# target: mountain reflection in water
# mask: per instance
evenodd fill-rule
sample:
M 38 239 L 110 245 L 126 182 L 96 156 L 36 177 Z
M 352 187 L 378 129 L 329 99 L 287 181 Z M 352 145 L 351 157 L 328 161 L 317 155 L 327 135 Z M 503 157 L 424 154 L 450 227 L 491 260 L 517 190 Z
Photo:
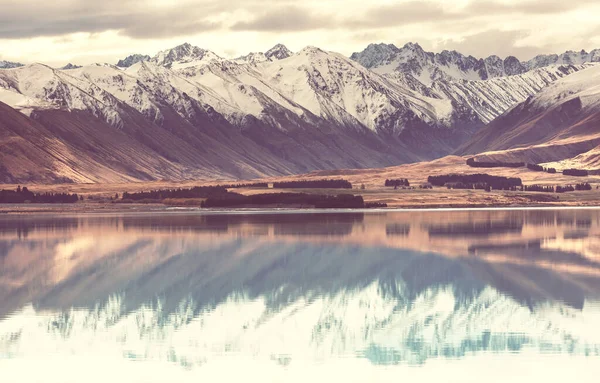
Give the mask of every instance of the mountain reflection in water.
M 283 368 L 310 361 L 326 363 L 340 357 L 366 361 L 372 365 L 426 365 L 434 360 L 492 354 L 571 355 L 597 357 L 600 349 L 600 210 L 493 210 L 487 211 L 464 211 L 361 213 L 202 214 L 195 212 L 150 214 L 65 216 L 9 216 L 0 218 L 0 362 L 50 354 L 59 355 L 102 350 L 101 356 L 116 355 L 127 360 L 160 361 L 188 368 L 205 368 L 214 358 L 243 356 L 271 362 Z

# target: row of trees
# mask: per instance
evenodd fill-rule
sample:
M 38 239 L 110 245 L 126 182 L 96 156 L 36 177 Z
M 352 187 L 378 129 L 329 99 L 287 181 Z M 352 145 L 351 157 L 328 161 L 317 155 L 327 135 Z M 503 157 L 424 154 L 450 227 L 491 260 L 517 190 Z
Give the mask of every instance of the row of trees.
M 377 202 L 367 202 L 369 203 L 365 203 L 365 208 L 386 208 L 388 207 L 387 203 Z
M 554 186 L 534 185 L 526 185 L 528 186 L 524 186 L 522 190 L 524 191 L 533 192 L 547 192 L 551 193 L 555 192 L 555 190 Z
M 210 197 L 202 203 L 202 207 L 211 208 L 240 207 L 265 206 L 273 205 L 282 206 L 311 206 L 317 208 L 364 208 L 365 204 L 362 196 L 357 196 L 348 194 L 344 194 L 335 196 L 298 193 L 273 193 L 250 195 L 247 196 L 235 193 L 228 193 L 226 194 Z
M 557 173 L 556 169 L 554 168 L 547 168 L 537 164 L 527 164 L 527 167 L 529 170 L 541 172 L 547 172 L 551 174 L 553 174 Z
M 569 185 L 565 186 L 557 186 L 556 189 L 556 193 L 559 193 L 572 192 L 576 190 L 572 185 Z
M 302 188 L 319 188 L 342 189 L 352 189 L 352 185 L 349 181 L 342 179 L 323 179 L 321 180 L 305 180 L 293 181 L 277 182 L 273 184 L 273 188 L 291 188 L 295 189 Z
M 570 185 L 563 186 L 557 185 L 556 187 L 552 186 L 536 185 L 530 185 L 522 187 L 522 191 L 538 192 L 559 193 L 569 192 L 576 191 L 587 191 L 592 190 L 592 186 L 588 183 L 579 183 L 574 186 Z
M 217 185 L 228 189 L 239 188 L 268 188 L 268 183 L 248 183 L 244 184 L 237 184 Z
M 122 195 L 122 200 L 131 200 L 135 201 L 146 200 L 161 200 L 169 198 L 181 199 L 202 198 L 206 198 L 217 195 L 227 194 L 227 188 L 223 186 L 205 186 L 203 187 L 194 187 L 187 189 L 183 188 L 173 189 L 168 189 L 145 191 L 134 193 L 124 192 Z
M 576 176 L 582 177 L 583 176 L 588 176 L 589 174 L 590 173 L 586 170 L 576 169 L 566 169 L 564 170 L 563 171 L 563 175 Z
M 489 162 L 483 161 L 481 162 L 477 161 L 473 158 L 469 158 L 466 162 L 468 166 L 478 168 L 496 168 L 500 167 L 515 168 L 527 166 L 526 167 L 530 170 L 542 172 L 543 171 L 554 175 L 558 171 L 554 168 L 547 168 L 537 164 L 532 164 L 521 162 Z M 566 169 L 562 171 L 563 175 L 576 176 L 588 176 L 589 174 L 588 170 L 576 169 Z
M 457 188 L 472 189 L 476 187 L 488 190 L 516 190 L 516 187 L 522 186 L 522 181 L 520 178 L 510 177 L 494 176 L 486 174 L 471 174 L 467 175 L 463 174 L 448 174 L 450 175 L 428 176 L 428 182 L 435 186 L 447 186 L 447 184 L 453 185 Z
M 525 166 L 525 162 L 513 162 L 515 163 L 509 162 L 484 162 L 486 161 L 481 162 L 477 161 L 473 158 L 469 158 L 466 162 L 468 166 L 476 168 L 496 168 L 501 167 L 516 168 Z
M 74 203 L 82 199 L 77 194 L 61 193 L 35 193 L 31 191 L 26 187 L 21 188 L 20 186 L 15 190 L 0 190 L 0 203 L 18 203 L 16 204 L 25 203 Z
M 489 185 L 486 183 L 470 183 L 457 182 L 453 183 L 446 183 L 446 187 L 449 189 L 469 189 L 486 190 L 490 189 Z
M 393 187 L 404 186 L 409 187 L 410 185 L 410 181 L 409 183 L 408 179 L 386 179 L 385 182 L 385 186 L 388 187 Z

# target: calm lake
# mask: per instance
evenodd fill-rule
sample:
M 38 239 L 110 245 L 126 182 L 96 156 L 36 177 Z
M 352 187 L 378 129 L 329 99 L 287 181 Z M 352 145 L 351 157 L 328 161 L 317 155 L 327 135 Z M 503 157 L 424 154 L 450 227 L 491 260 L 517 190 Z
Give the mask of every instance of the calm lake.
M 600 209 L 506 210 L 307 213 L 233 213 L 176 212 L 105 215 L 38 215 L 0 217 L 0 382 L 166 382 L 211 381 L 360 382 L 383 381 L 491 382 L 499 381 L 598 382 L 600 371 Z

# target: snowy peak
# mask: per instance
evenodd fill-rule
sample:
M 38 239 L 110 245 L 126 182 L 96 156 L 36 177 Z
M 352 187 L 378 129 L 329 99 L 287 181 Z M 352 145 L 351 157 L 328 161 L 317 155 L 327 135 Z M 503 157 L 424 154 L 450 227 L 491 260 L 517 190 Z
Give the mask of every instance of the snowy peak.
M 457 79 L 478 80 L 487 78 L 484 61 L 471 56 L 465 56 L 456 51 L 445 51 L 435 54 L 431 52 L 426 52 L 418 43 L 407 43 L 401 49 L 392 44 L 371 44 L 364 51 L 352 54 L 351 59 L 380 74 L 390 74 L 394 72 L 401 72 L 412 75 L 428 87 L 434 80 L 449 79 Z
M 0 69 L 10 69 L 24 66 L 24 64 L 13 62 L 8 61 L 0 60 Z
M 256 65 L 265 62 L 272 61 L 268 58 L 267 58 L 265 54 L 261 52 L 252 52 L 247 55 L 239 57 L 234 60 L 233 61 L 237 63 L 247 63 Z
M 578 65 L 590 62 L 600 62 L 600 49 L 595 49 L 588 53 L 584 49 L 578 52 L 574 51 L 567 51 L 560 55 L 555 54 L 539 55 L 528 61 L 524 64 L 529 70 L 550 65 L 559 64 L 574 65 Z
M 288 49 L 285 45 L 281 44 L 277 44 L 266 52 L 264 54 L 265 57 L 272 61 L 277 60 L 281 60 L 290 57 L 294 53 Z
M 14 100 L 17 96 L 39 101 L 31 106 L 46 109 L 60 109 L 68 111 L 77 110 L 86 110 L 97 117 L 116 127 L 120 127 L 122 122 L 119 115 L 120 107 L 116 98 L 111 94 L 102 90 L 101 88 L 87 80 L 77 78 L 64 71 L 58 70 L 42 64 L 32 64 L 9 71 L 0 72 L 0 88 L 12 93 Z
M 294 54 L 288 48 L 281 44 L 278 44 L 264 53 L 260 52 L 254 52 L 247 54 L 249 55 L 242 56 L 232 61 L 239 63 L 246 63 L 255 65 L 266 62 L 271 62 L 281 60 L 289 57 Z
M 222 58 L 211 51 L 194 46 L 188 43 L 185 43 L 174 48 L 159 52 L 158 54 L 151 59 L 151 61 L 158 65 L 170 68 L 177 69 L 193 66 L 202 63 L 208 63 L 212 61 L 219 61 L 223 60 Z
M 366 49 L 361 52 L 355 52 L 349 57 L 353 60 L 358 62 L 366 68 L 371 68 L 391 63 L 396 57 L 399 51 L 399 49 L 394 45 L 381 43 L 379 44 L 369 44 Z
M 117 67 L 126 68 L 130 67 L 135 64 L 142 61 L 148 61 L 152 58 L 150 56 L 146 55 L 137 54 L 133 54 L 133 55 L 128 56 L 125 58 L 118 61 L 117 66 Z
M 77 65 L 70 63 L 67 64 L 59 69 L 65 70 L 78 69 L 82 67 L 82 66 Z
M 466 56 L 456 51 L 443 51 L 439 53 L 425 52 L 419 44 L 409 43 L 400 48 L 392 44 L 371 44 L 361 52 L 353 53 L 350 58 L 364 66 L 378 73 L 388 75 L 396 72 L 400 72 L 413 76 L 426 86 L 430 86 L 432 82 L 439 80 L 486 80 L 499 77 L 518 75 L 534 69 L 555 65 L 579 65 L 590 62 L 600 62 L 600 50 L 595 50 L 589 53 L 584 50 L 579 52 L 568 51 L 560 55 L 540 55 L 526 62 L 522 62 L 514 56 L 509 56 L 503 59 L 495 55 L 482 59 L 471 56 Z
M 530 69 L 518 60 L 515 56 L 509 56 L 503 61 L 504 71 L 504 75 L 509 76 L 521 74 L 526 72 Z

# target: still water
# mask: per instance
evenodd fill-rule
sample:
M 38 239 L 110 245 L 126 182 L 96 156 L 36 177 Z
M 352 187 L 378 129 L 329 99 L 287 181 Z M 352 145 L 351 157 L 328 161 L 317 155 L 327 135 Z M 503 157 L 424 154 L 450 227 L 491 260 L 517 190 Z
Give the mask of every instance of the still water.
M 307 213 L 266 213 L 208 214 L 196 212 L 172 212 L 145 214 L 61 216 L 8 216 L 0 218 L 0 382 L 46 382 L 295 381 L 360 382 L 381 381 L 493 382 L 498 381 L 600 381 L 600 210 L 564 210 L 516 210 Z

